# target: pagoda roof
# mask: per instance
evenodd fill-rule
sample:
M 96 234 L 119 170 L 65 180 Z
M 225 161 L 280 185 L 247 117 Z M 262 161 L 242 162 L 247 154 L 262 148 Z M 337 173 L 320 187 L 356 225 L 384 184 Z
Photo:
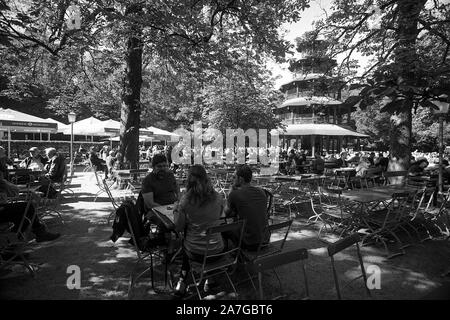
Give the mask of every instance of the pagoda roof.
M 278 108 L 281 108 L 289 106 L 306 106 L 311 104 L 330 105 L 340 105 L 343 103 L 340 101 L 329 97 L 323 96 L 310 96 L 308 97 L 300 97 L 289 99 L 283 102 Z
M 281 85 L 281 88 L 295 82 L 302 81 L 306 81 L 315 79 L 326 78 L 332 78 L 321 73 L 308 73 L 310 74 L 306 74 L 298 75 L 294 78 L 293 79 L 286 82 Z
M 332 124 L 291 124 L 287 125 L 285 129 L 280 128 L 271 130 L 270 134 L 278 134 L 282 136 L 306 136 L 310 135 L 327 136 L 338 136 L 361 137 L 368 137 L 368 135 L 362 134 L 342 127 L 338 125 Z

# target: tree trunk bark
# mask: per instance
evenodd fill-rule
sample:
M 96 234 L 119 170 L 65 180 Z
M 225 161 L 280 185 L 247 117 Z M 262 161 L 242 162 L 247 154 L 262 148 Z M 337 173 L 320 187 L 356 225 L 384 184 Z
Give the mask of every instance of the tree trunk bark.
M 416 47 L 416 42 L 418 34 L 418 18 L 421 11 L 422 11 L 427 0 L 398 0 L 397 48 L 394 52 L 395 70 L 398 76 L 397 83 L 403 86 L 416 86 L 417 80 L 417 75 L 416 68 L 419 62 L 417 58 Z M 407 170 L 410 164 L 411 154 L 412 124 L 412 110 L 414 103 L 413 96 L 413 92 L 404 92 L 406 95 L 403 107 L 391 116 L 390 149 L 390 159 L 388 171 L 396 171 Z
M 141 110 L 140 101 L 140 96 L 142 81 L 142 65 L 143 43 L 141 37 L 142 31 L 136 24 L 129 27 L 130 34 L 127 41 L 126 62 L 126 67 L 123 85 L 121 112 L 120 145 L 119 150 L 124 156 L 124 162 L 129 163 L 131 169 L 138 168 L 139 156 L 139 139 L 140 117 Z M 137 5 L 132 5 L 127 8 L 125 15 L 141 12 L 141 7 Z

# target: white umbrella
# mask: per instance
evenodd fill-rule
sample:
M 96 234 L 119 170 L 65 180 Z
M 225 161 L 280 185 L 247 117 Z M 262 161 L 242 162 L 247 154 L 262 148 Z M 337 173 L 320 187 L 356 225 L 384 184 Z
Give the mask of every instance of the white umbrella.
M 8 156 L 10 156 L 11 142 L 11 132 L 24 132 L 53 133 L 57 131 L 57 124 L 52 121 L 48 121 L 44 119 L 24 113 L 14 110 L 10 109 L 6 109 L 0 108 L 0 131 L 8 131 Z
M 113 137 L 105 139 L 103 140 L 113 141 L 117 142 L 120 141 L 120 136 L 115 136 L 117 137 Z M 139 142 L 145 142 L 150 140 L 149 137 L 144 136 L 140 136 L 139 138 Z
M 73 135 L 100 136 L 106 136 L 111 134 L 106 132 L 104 122 L 94 117 L 89 117 L 91 118 L 84 119 L 73 123 Z M 69 125 L 63 129 L 63 134 L 71 134 L 71 126 Z
M 54 119 L 50 118 L 46 118 L 47 121 L 50 122 L 55 123 L 57 124 L 58 132 L 59 132 L 63 133 L 66 128 L 69 127 L 70 129 L 70 125 L 67 125 Z

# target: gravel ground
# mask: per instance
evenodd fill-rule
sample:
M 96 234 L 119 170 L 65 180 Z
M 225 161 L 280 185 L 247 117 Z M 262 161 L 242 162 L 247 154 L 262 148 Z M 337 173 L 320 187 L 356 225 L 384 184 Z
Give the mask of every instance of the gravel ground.
M 29 260 L 38 266 L 35 278 L 18 268 L 0 278 L 0 299 L 55 300 L 127 299 L 127 294 L 130 274 L 135 266 L 136 255 L 133 249 L 128 243 L 128 237 L 121 238 L 115 243 L 109 240 L 112 230 L 107 223 L 107 218 L 113 207 L 103 193 L 94 203 L 94 195 L 97 190 L 93 173 L 84 173 L 78 172 L 72 182 L 82 186 L 73 189 L 75 195 L 67 194 L 61 206 L 64 223 L 59 223 L 56 219 L 46 221 L 50 230 L 59 232 L 63 235 L 57 240 L 46 243 L 32 243 L 28 250 L 30 256 Z M 361 278 L 342 288 L 343 299 L 403 299 L 450 298 L 440 291 L 450 282 L 450 277 L 443 275 L 450 267 L 450 242 L 439 238 L 422 243 L 416 243 L 405 249 L 407 254 L 390 259 L 386 258 L 382 247 L 374 246 L 362 247 L 362 254 L 366 268 L 373 265 L 370 270 L 380 270 L 380 288 L 371 290 L 371 297 L 366 296 Z M 308 248 L 309 257 L 306 264 L 310 298 L 320 300 L 336 299 L 331 266 L 324 242 L 318 241 L 315 228 L 304 224 L 303 219 L 297 218 L 289 234 L 287 248 Z M 305 288 L 299 263 L 293 263 L 277 269 L 286 300 L 302 299 L 305 295 Z M 169 287 L 164 286 L 163 268 L 158 265 L 155 275 L 155 291 L 151 287 L 149 278 L 142 278 L 133 292 L 133 299 L 158 300 L 173 299 Z M 337 269 L 343 284 L 359 275 L 359 266 L 355 250 L 349 249 L 336 256 Z M 242 281 L 245 277 L 242 269 L 238 269 L 234 277 L 240 299 L 256 299 L 255 293 L 249 282 Z M 280 292 L 277 280 L 273 273 L 266 273 L 264 277 L 264 292 L 268 298 L 277 296 Z M 69 289 L 73 273 L 70 269 L 79 267 L 81 278 L 81 288 Z M 225 280 L 221 278 L 216 280 L 220 287 L 227 291 L 209 297 L 218 299 L 229 298 L 229 288 L 220 284 Z M 212 288 L 212 293 L 217 293 L 217 286 Z

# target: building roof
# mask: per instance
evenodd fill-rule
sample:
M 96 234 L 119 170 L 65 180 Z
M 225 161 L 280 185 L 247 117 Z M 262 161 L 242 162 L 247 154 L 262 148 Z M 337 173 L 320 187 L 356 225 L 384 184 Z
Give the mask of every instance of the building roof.
M 311 104 L 330 105 L 340 105 L 343 103 L 340 101 L 329 97 L 321 96 L 312 96 L 310 97 L 300 97 L 289 99 L 283 102 L 278 108 L 282 108 L 288 106 L 306 106 Z
M 295 82 L 300 81 L 306 81 L 315 79 L 326 78 L 331 78 L 328 76 L 323 75 L 325 74 L 319 73 L 311 73 L 307 74 L 304 74 L 298 75 L 294 78 L 280 85 L 281 88 Z
M 344 128 L 338 125 L 332 124 L 288 124 L 284 130 L 280 128 L 271 130 L 271 134 L 275 134 L 277 133 L 281 136 L 305 136 L 309 135 L 330 136 L 340 136 L 363 137 L 368 137 L 368 135 L 363 134 L 350 130 Z

